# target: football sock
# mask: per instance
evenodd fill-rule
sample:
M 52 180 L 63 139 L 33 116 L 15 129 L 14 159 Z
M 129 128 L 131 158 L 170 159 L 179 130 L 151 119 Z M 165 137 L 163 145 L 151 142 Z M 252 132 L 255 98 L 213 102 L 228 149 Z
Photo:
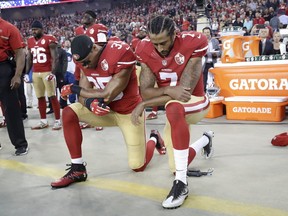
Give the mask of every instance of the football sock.
M 65 107 L 63 110 L 62 115 L 63 125 L 63 129 L 64 137 L 72 159 L 81 158 L 82 156 L 82 151 L 81 147 L 82 141 L 82 134 L 79 123 L 79 120 L 75 112 L 69 107 Z
M 188 159 L 188 154 L 189 150 L 187 149 L 183 150 L 179 150 L 173 149 L 174 153 L 174 155 L 176 171 L 175 179 L 177 180 L 181 180 L 183 183 L 187 184 L 187 170 L 188 162 L 187 157 Z

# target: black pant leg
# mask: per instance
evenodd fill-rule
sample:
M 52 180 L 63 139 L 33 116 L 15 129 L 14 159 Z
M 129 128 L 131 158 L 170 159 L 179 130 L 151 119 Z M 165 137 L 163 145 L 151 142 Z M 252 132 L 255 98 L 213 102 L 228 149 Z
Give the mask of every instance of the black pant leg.
M 66 84 L 65 83 L 64 79 L 61 79 L 61 81 L 60 79 L 58 83 L 57 81 L 57 89 L 58 87 L 60 94 L 61 92 L 62 87 Z M 66 107 L 67 105 L 67 100 L 63 100 L 60 96 L 60 106 L 62 109 Z
M 203 80 L 204 90 L 205 94 L 207 89 L 206 85 L 207 86 L 208 73 L 208 71 L 212 66 L 213 68 L 213 64 L 211 63 L 207 63 L 204 65 L 203 76 Z
M 22 79 L 21 82 L 21 83 L 18 89 L 18 95 L 21 108 L 22 117 L 26 117 L 27 115 L 27 109 L 26 98 L 24 88 L 24 83 Z
M 23 146 L 27 148 L 28 144 L 25 135 L 24 127 L 21 114 L 21 110 L 18 95 L 18 89 L 11 90 L 10 86 L 11 80 L 15 73 L 9 63 L 0 63 L 0 100 L 3 106 L 4 110 L 4 114 L 7 125 L 8 134 L 12 144 L 14 145 L 16 149 Z

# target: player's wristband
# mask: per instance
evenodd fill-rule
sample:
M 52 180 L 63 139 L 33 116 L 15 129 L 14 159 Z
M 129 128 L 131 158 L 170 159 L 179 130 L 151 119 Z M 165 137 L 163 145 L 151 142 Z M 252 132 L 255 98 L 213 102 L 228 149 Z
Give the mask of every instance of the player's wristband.
M 90 109 L 91 103 L 97 98 L 86 98 L 84 102 L 86 108 L 90 110 L 91 112 L 91 107 Z
M 75 94 L 77 94 L 77 96 L 80 96 L 80 92 L 82 88 L 80 86 L 76 85 L 72 85 L 70 88 L 72 93 Z

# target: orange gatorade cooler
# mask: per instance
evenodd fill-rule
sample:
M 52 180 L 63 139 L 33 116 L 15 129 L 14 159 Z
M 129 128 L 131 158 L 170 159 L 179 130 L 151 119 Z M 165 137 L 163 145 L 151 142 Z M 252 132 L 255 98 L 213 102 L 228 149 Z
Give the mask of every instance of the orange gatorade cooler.
M 244 53 L 243 52 L 244 58 L 249 57 L 259 56 L 259 42 L 261 39 L 257 36 L 243 36 L 243 42 L 242 46 Z
M 215 97 L 209 98 L 210 102 L 210 107 L 209 111 L 205 117 L 206 118 L 216 118 L 222 116 L 223 116 L 223 105 L 222 101 L 224 100 L 224 97 L 220 96 Z
M 243 40 L 243 36 L 239 35 L 229 35 L 227 36 L 223 36 L 219 39 L 222 41 L 222 51 L 221 62 L 224 63 L 228 63 L 239 62 L 244 61 L 244 55 L 242 47 Z
M 288 104 L 288 97 L 258 96 L 237 96 L 233 97 L 226 97 L 223 102 L 226 106 L 226 118 L 229 120 L 241 120 L 260 121 L 279 122 L 285 119 L 286 115 L 285 114 L 285 108 Z

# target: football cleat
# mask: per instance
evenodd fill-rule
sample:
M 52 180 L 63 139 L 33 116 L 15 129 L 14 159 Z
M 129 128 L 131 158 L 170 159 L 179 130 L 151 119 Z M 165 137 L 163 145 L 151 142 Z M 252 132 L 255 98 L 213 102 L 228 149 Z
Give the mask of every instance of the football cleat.
M 86 123 L 82 122 L 79 123 L 81 129 L 92 128 L 94 127 Z
M 212 146 L 212 139 L 214 136 L 214 132 L 212 131 L 207 131 L 209 132 L 205 132 L 204 131 L 203 136 L 206 136 L 209 140 L 208 144 L 207 145 L 203 147 L 202 152 L 203 157 L 207 159 L 211 158 L 214 152 L 214 150 Z
M 37 130 L 44 129 L 49 127 L 48 123 L 43 123 L 45 122 L 40 121 L 40 123 L 30 129 L 35 130 Z
M 62 126 L 61 122 L 55 121 L 54 126 L 53 124 L 52 130 L 59 130 L 63 127 Z
M 153 111 L 147 116 L 146 120 L 150 120 L 157 119 L 158 118 L 157 114 L 158 113 Z
M 151 130 L 150 137 L 151 139 L 151 137 L 155 137 L 157 141 L 156 146 L 156 150 L 160 153 L 158 154 L 162 155 L 166 154 L 166 148 L 164 144 L 164 142 L 158 130 Z
M 59 188 L 66 187 L 73 183 L 78 182 L 86 181 L 87 177 L 87 174 L 85 166 L 86 166 L 86 163 L 80 164 L 75 164 L 71 163 L 73 164 L 67 164 L 67 166 L 70 166 L 65 170 L 69 170 L 69 172 L 61 178 L 51 183 L 52 188 Z
M 162 203 L 163 208 L 168 209 L 174 209 L 179 207 L 183 204 L 185 200 L 188 196 L 189 190 L 188 191 L 188 186 L 181 181 L 179 180 L 174 180 L 173 185 L 173 186 L 167 197 Z

